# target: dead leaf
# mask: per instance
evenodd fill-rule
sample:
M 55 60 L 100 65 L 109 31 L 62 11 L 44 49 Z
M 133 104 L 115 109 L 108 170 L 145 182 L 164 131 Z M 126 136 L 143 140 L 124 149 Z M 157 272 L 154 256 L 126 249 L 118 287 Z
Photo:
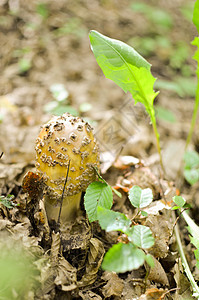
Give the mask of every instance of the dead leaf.
M 162 290 L 164 289 L 151 288 L 147 290 L 144 295 L 143 295 L 138 299 L 141 300 L 163 300 L 165 295 L 168 291 Z
M 57 271 L 57 275 L 54 281 L 54 282 L 61 290 L 66 291 L 70 291 L 76 289 L 77 285 L 76 286 L 77 280 L 77 269 L 72 266 L 62 255 L 59 259 Z
M 147 278 L 148 280 L 153 281 L 157 283 L 160 283 L 167 286 L 169 285 L 169 282 L 166 273 L 163 268 L 159 261 L 153 257 L 154 265 L 155 266 L 149 269 L 149 274 Z M 149 268 L 147 264 L 145 265 L 147 270 Z
M 97 277 L 97 273 L 101 265 L 105 251 L 102 242 L 96 238 L 91 238 L 90 243 L 90 247 L 88 256 L 88 260 L 86 264 L 86 271 L 85 273 L 78 284 L 79 287 L 85 286 L 89 284 L 91 284 L 95 281 Z
M 169 242 L 172 232 L 172 225 L 169 221 L 167 215 L 167 219 L 164 215 L 149 215 L 144 225 L 148 226 L 151 230 L 155 239 L 155 243 L 153 247 L 150 248 L 150 252 L 154 257 L 159 258 L 164 258 L 166 257 L 169 250 L 169 245 L 168 247 Z
M 103 280 L 107 281 L 106 285 L 102 288 L 102 292 L 105 297 L 107 298 L 112 296 L 116 296 L 121 297 L 121 296 L 124 286 L 123 280 L 120 278 L 119 277 L 116 273 L 112 272 L 104 272 L 103 276 L 102 277 Z
M 95 293 L 91 291 L 85 291 L 87 292 L 81 291 L 80 290 L 79 295 L 83 300 L 102 300 L 101 296 L 100 296 Z

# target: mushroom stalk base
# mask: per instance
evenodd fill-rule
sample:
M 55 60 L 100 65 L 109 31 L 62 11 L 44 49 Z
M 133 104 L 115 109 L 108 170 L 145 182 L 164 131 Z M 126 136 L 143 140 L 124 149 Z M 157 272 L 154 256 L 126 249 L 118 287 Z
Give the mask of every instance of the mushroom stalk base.
M 68 221 L 74 221 L 76 216 L 79 209 L 81 197 L 81 192 L 77 194 L 72 196 L 68 196 L 63 199 L 60 218 L 60 223 L 63 224 Z M 60 209 L 60 202 L 56 201 L 56 203 L 50 199 L 49 195 L 46 195 L 45 200 L 45 208 L 48 220 L 49 222 L 53 221 L 57 222 L 58 220 Z

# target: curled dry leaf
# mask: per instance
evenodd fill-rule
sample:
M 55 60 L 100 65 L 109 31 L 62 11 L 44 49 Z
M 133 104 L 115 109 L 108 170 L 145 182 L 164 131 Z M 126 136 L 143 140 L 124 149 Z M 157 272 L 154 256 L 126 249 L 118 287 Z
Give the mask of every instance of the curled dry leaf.
M 169 284 L 169 282 L 166 273 L 163 268 L 159 261 L 153 257 L 154 265 L 154 267 L 152 268 L 150 268 L 148 278 L 151 281 L 153 281 L 157 283 L 161 283 L 163 285 L 168 286 Z M 148 268 L 148 265 L 146 265 L 146 268 Z
M 106 285 L 102 288 L 102 292 L 105 298 L 108 298 L 112 296 L 116 296 L 121 297 L 121 296 L 124 286 L 123 280 L 120 278 L 119 277 L 116 273 L 112 272 L 105 272 L 102 277 L 103 280 L 107 281 Z
M 95 281 L 97 277 L 97 273 L 101 265 L 105 251 L 102 242 L 96 238 L 91 238 L 90 243 L 90 247 L 88 256 L 88 260 L 86 264 L 86 271 L 82 278 L 80 282 L 78 282 L 78 286 L 81 287 L 91 284 Z

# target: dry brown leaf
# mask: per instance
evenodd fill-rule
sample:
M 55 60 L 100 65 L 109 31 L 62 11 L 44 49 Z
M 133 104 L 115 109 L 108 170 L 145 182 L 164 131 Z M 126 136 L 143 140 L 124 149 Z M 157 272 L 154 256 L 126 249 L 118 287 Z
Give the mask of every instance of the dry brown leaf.
M 95 293 L 91 291 L 88 291 L 84 292 L 80 291 L 79 294 L 80 297 L 84 300 L 92 300 L 90 299 L 95 300 L 102 300 L 101 296 L 100 296 Z
M 157 283 L 160 283 L 167 286 L 169 285 L 169 282 L 166 274 L 162 266 L 158 260 L 153 257 L 154 265 L 154 267 L 152 268 L 150 268 L 148 277 L 146 278 Z M 148 265 L 146 265 L 146 268 L 148 268 Z
M 123 280 L 120 278 L 119 277 L 116 273 L 112 272 L 105 272 L 102 277 L 103 280 L 107 281 L 106 285 L 102 288 L 102 292 L 105 297 L 108 298 L 106 297 L 116 296 L 121 297 L 121 296 L 124 286 Z
M 97 277 L 97 273 L 101 265 L 103 258 L 105 252 L 104 247 L 102 242 L 96 238 L 91 238 L 90 243 L 90 247 L 88 256 L 88 260 L 86 264 L 86 271 L 85 273 L 78 284 L 79 287 L 85 286 L 89 284 L 91 284 L 95 281 Z
M 169 242 L 172 232 L 172 226 L 170 222 L 169 224 L 168 215 L 167 218 L 163 215 L 149 215 L 147 218 L 146 223 L 143 225 L 149 226 L 151 230 L 155 239 L 155 243 L 153 247 L 150 248 L 150 253 L 155 257 L 160 258 L 164 258 L 166 257 L 169 250 L 169 245 L 168 247 Z
M 162 289 L 152 288 L 151 288 L 147 290 L 144 295 L 143 295 L 138 299 L 141 300 L 163 300 L 165 295 L 168 292 Z
M 54 281 L 56 285 L 64 291 L 69 291 L 74 290 L 77 286 L 76 284 L 77 280 L 77 269 L 72 266 L 62 255 L 59 259 L 57 271 L 57 275 Z

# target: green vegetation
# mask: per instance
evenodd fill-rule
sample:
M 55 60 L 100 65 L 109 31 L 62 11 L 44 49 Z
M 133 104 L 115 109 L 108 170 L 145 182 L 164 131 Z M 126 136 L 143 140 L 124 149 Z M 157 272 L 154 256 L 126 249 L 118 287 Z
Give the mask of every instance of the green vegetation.
M 126 215 L 111 210 L 113 202 L 112 197 L 111 187 L 100 177 L 98 182 L 94 182 L 88 187 L 85 197 L 85 207 L 89 220 L 92 222 L 97 220 L 102 228 L 108 232 L 113 231 L 121 232 L 123 240 L 111 247 L 106 254 L 102 266 L 103 269 L 120 273 L 137 268 L 147 261 L 151 267 L 153 259 L 147 253 L 146 249 L 152 247 L 154 243 L 154 239 L 151 230 L 147 227 L 139 224 L 135 225 Z M 129 91 L 132 95 L 136 103 L 139 102 L 143 104 L 150 117 L 156 139 L 160 162 L 163 172 L 164 170 L 162 160 L 159 137 L 156 124 L 156 118 L 154 104 L 154 100 L 158 93 L 153 91 L 155 80 L 151 73 L 151 66 L 141 55 L 128 45 L 120 41 L 105 36 L 96 31 L 91 31 L 89 36 L 93 53 L 99 65 L 107 78 L 111 79 L 126 92 Z M 197 268 L 199 265 L 199 231 L 198 227 L 189 216 L 184 209 L 185 201 L 182 196 L 175 196 L 173 199 L 175 205 L 172 210 L 179 210 L 183 216 L 188 225 L 188 229 L 191 235 L 191 241 L 196 248 L 195 255 Z M 149 189 L 142 190 L 139 186 L 133 186 L 129 193 L 129 200 L 133 207 L 137 209 L 137 215 L 148 215 L 141 209 L 151 203 L 153 199 L 152 191 Z M 193 151 L 185 152 L 184 161 L 184 175 L 186 179 L 190 184 L 194 184 L 199 178 L 199 156 L 197 152 Z M 141 3 L 134 3 L 131 8 L 147 15 L 154 22 L 168 30 L 172 25 L 172 21 L 166 13 L 162 13 L 160 18 L 156 18 L 157 14 L 148 5 Z M 198 64 L 196 72 L 197 78 L 197 83 L 194 110 L 189 133 L 187 138 L 185 150 L 186 150 L 191 141 L 196 121 L 199 103 L 199 37 L 196 37 L 192 44 L 198 47 L 194 57 Z M 186 274 L 193 288 L 193 296 L 199 297 L 199 288 L 192 275 L 185 257 L 179 233 L 178 226 L 175 222 L 175 217 L 173 214 L 174 224 L 174 230 L 179 249 L 179 251 Z M 179 68 L 185 61 L 188 53 L 186 47 L 180 42 L 176 56 L 170 61 L 174 68 Z M 199 33 L 199 0 L 197 0 L 194 7 L 193 21 Z M 168 119 L 168 111 L 165 118 L 172 122 L 175 120 L 171 113 Z M 176 91 L 180 88 L 175 83 L 170 87 Z M 153 43 L 149 40 L 149 49 L 154 47 Z M 165 117 L 164 112 L 159 111 Z

